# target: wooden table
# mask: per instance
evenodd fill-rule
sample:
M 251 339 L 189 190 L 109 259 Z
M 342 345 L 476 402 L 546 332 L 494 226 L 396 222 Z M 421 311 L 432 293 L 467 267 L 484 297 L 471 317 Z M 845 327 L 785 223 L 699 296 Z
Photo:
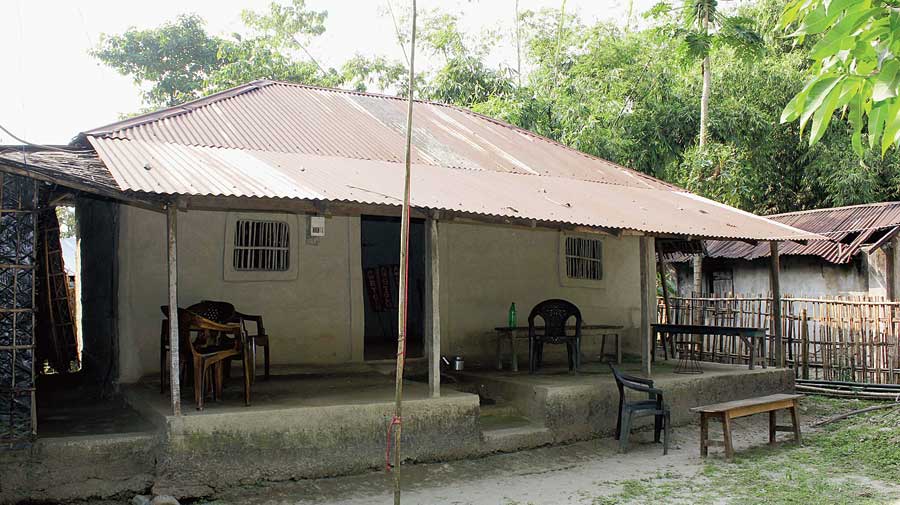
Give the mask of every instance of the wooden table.
M 511 371 L 518 371 L 518 363 L 515 339 L 528 338 L 529 326 L 518 326 L 514 327 L 502 326 L 494 329 L 497 334 L 497 370 L 503 370 L 502 347 L 503 341 L 508 341 L 511 357 Z M 615 336 L 616 360 L 618 364 L 622 364 L 621 338 L 619 333 L 625 326 L 603 324 L 591 325 L 581 324 L 581 337 L 599 335 L 603 337 L 601 346 L 601 353 L 605 352 L 606 335 Z M 535 326 L 536 331 L 540 333 L 544 331 L 544 326 Z M 571 325 L 565 328 L 574 334 L 575 326 Z
M 731 420 L 737 418 L 765 412 L 769 412 L 769 443 L 773 445 L 776 441 L 776 431 L 793 432 L 795 443 L 800 444 L 801 436 L 797 411 L 798 401 L 802 396 L 798 394 L 774 394 L 768 396 L 752 398 L 692 408 L 690 411 L 701 414 L 701 457 L 708 456 L 708 446 L 724 446 L 725 456 L 728 461 L 733 461 L 734 454 L 732 440 Z M 722 422 L 723 427 L 724 441 L 709 440 L 708 423 L 710 418 L 716 419 Z M 778 426 L 776 422 L 776 412 L 783 409 L 789 410 L 793 426 Z
M 765 328 L 745 327 L 713 326 L 709 325 L 667 324 L 652 324 L 653 332 L 661 337 L 664 351 L 666 354 L 673 335 L 685 334 L 696 335 L 703 337 L 713 335 L 721 335 L 738 336 L 750 349 L 749 369 L 753 370 L 758 359 L 765 369 L 766 365 L 766 332 Z M 762 357 L 757 356 L 757 341 L 759 341 Z M 652 354 L 655 359 L 655 345 Z

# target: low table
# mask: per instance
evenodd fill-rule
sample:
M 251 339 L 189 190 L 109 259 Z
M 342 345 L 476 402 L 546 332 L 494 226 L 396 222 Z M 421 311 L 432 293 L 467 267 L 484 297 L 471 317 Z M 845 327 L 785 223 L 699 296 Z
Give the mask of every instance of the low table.
M 511 371 L 518 371 L 518 363 L 515 339 L 528 339 L 528 326 L 519 326 L 513 327 L 506 326 L 494 328 L 497 335 L 497 370 L 503 370 L 502 342 L 507 341 L 510 349 Z M 599 335 L 603 337 L 601 345 L 601 354 L 605 352 L 606 346 L 606 336 L 615 336 L 615 346 L 616 360 L 618 364 L 622 363 L 620 332 L 625 326 L 603 324 L 591 325 L 581 324 L 581 337 Z M 574 333 L 575 325 L 569 325 L 566 329 Z M 544 330 L 544 326 L 536 326 L 536 331 L 540 333 Z
M 651 326 L 656 335 L 661 337 L 664 353 L 669 349 L 673 335 L 685 334 L 696 335 L 703 337 L 714 335 L 721 335 L 738 336 L 748 345 L 750 353 L 749 369 L 754 369 L 757 361 L 761 361 L 762 367 L 766 367 L 765 355 L 766 351 L 766 335 L 765 328 L 700 325 L 678 324 L 652 324 Z M 652 357 L 655 358 L 655 344 L 652 351 Z M 762 357 L 758 356 L 757 350 L 761 351 Z
M 801 436 L 797 411 L 798 401 L 802 396 L 798 394 L 774 394 L 766 396 L 696 407 L 689 410 L 701 414 L 701 457 L 708 456 L 708 446 L 724 446 L 726 460 L 733 461 L 734 455 L 732 440 L 731 420 L 737 418 L 765 412 L 769 412 L 769 443 L 773 445 L 776 441 L 776 432 L 781 431 L 793 432 L 795 443 L 800 444 Z M 708 423 L 710 418 L 722 421 L 724 440 L 720 441 L 709 440 Z M 792 426 L 777 426 L 776 421 L 776 412 L 783 409 L 789 410 L 792 421 Z

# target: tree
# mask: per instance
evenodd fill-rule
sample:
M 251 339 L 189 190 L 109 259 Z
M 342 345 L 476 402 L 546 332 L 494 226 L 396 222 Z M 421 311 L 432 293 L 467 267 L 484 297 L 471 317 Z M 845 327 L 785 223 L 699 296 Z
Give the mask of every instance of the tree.
M 206 79 L 221 66 L 219 49 L 224 40 L 210 35 L 206 32 L 203 19 L 196 15 L 179 16 L 174 22 L 166 23 L 157 28 L 141 30 L 131 28 L 121 35 L 103 35 L 97 48 L 91 51 L 92 56 L 124 75 L 131 76 L 136 84 L 143 89 L 142 96 L 145 104 L 154 108 L 174 105 L 202 96 Z
M 755 54 L 762 46 L 762 37 L 750 28 L 749 20 L 738 16 L 728 16 L 720 11 L 717 0 L 684 0 L 681 10 L 682 16 L 682 25 L 673 32 L 682 42 L 684 51 L 689 60 L 701 60 L 702 83 L 700 104 L 699 145 L 703 149 L 708 140 L 709 104 L 712 83 L 711 52 L 715 45 L 728 45 L 745 54 Z
M 788 31 L 790 37 L 802 42 L 809 37 L 816 41 L 809 51 L 813 76 L 806 85 L 785 107 L 781 116 L 781 122 L 799 121 L 801 133 L 812 119 L 808 140 L 810 146 L 820 142 L 837 110 L 852 124 L 851 143 L 856 155 L 863 156 L 862 132 L 865 127 L 870 150 L 879 145 L 883 156 L 892 145 L 900 144 L 900 62 L 897 55 L 900 45 L 900 13 L 897 2 L 892 0 L 790 0 L 783 10 L 780 27 Z
M 250 34 L 246 38 L 234 33 L 229 39 L 207 34 L 202 18 L 196 15 L 182 16 L 157 28 L 140 30 L 131 28 L 121 35 L 105 35 L 91 54 L 105 64 L 132 78 L 143 90 L 143 100 L 148 109 L 155 109 L 174 105 L 257 79 L 281 80 L 320 86 L 339 86 L 348 84 L 362 92 L 368 85 L 377 84 L 381 90 L 396 85 L 404 78 L 401 65 L 379 58 L 354 57 L 339 69 L 323 67 L 307 49 L 310 40 L 324 33 L 327 12 L 307 9 L 304 0 L 293 0 L 289 5 L 271 4 L 266 12 L 242 11 L 242 19 Z

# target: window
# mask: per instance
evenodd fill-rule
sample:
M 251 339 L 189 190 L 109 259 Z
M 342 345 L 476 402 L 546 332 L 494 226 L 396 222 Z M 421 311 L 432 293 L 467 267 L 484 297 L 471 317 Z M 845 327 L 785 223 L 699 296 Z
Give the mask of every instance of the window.
M 256 271 L 279 272 L 287 271 L 290 266 L 290 235 L 288 223 L 277 221 L 237 220 L 235 226 L 233 254 L 233 266 L 236 271 Z
M 571 279 L 602 280 L 602 265 L 601 240 L 597 239 L 572 236 L 565 236 L 565 256 L 566 276 Z
M 302 239 L 297 215 L 288 214 L 232 212 L 227 215 L 225 224 L 222 262 L 224 280 L 239 282 L 296 280 L 299 276 L 300 254 Z

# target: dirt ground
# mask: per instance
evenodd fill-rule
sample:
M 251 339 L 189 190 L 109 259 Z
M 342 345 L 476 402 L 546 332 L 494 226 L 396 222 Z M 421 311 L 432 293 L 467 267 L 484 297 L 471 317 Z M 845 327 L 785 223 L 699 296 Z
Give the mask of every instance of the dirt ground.
M 615 441 L 608 438 L 508 454 L 498 454 L 479 459 L 444 463 L 404 465 L 402 469 L 403 504 L 439 505 L 534 505 L 555 504 L 604 505 L 634 503 L 807 503 L 814 498 L 820 503 L 900 503 L 900 482 L 886 482 L 850 471 L 833 469 L 833 474 L 816 466 L 818 458 L 786 443 L 767 449 L 767 416 L 759 415 L 738 420 L 735 424 L 736 463 L 725 463 L 719 448 L 710 448 L 710 457 L 704 460 L 699 457 L 699 428 L 695 425 L 675 427 L 672 448 L 667 456 L 662 456 L 662 446 L 651 443 L 652 433 L 646 431 L 633 434 L 631 447 L 627 454 L 618 454 Z M 363 475 L 270 484 L 232 490 L 219 496 L 215 504 L 371 505 L 392 503 L 392 477 L 383 471 Z M 804 434 L 815 436 L 811 423 L 835 412 L 851 410 L 849 406 L 819 404 L 813 401 L 802 409 Z M 710 426 L 714 434 L 721 433 L 716 426 Z M 779 434 L 785 440 L 791 435 Z

